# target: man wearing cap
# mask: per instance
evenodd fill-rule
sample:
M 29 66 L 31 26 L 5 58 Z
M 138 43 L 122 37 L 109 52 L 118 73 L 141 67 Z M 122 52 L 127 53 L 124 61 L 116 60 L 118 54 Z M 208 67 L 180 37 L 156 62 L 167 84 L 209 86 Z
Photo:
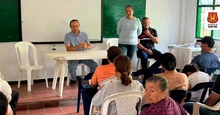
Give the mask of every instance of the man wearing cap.
M 217 68 L 219 64 L 219 62 L 217 54 L 213 53 L 212 50 L 212 49 L 215 43 L 212 37 L 206 36 L 201 40 L 201 46 L 200 44 L 202 54 L 198 55 L 192 60 L 191 64 L 197 64 L 200 69 L 200 70 L 204 70 L 210 68 Z
M 67 51 L 77 51 L 90 50 L 91 48 L 91 47 L 87 34 L 79 30 L 80 26 L 79 21 L 75 19 L 74 19 L 70 21 L 70 25 L 71 32 L 67 33 L 65 36 L 65 41 L 64 39 L 65 46 Z M 72 80 L 71 78 L 71 83 L 75 84 L 76 78 L 76 73 L 77 65 L 80 63 L 82 63 L 86 65 L 90 68 L 90 73 L 94 72 L 96 68 L 99 65 L 93 60 L 68 60 L 68 67 Z

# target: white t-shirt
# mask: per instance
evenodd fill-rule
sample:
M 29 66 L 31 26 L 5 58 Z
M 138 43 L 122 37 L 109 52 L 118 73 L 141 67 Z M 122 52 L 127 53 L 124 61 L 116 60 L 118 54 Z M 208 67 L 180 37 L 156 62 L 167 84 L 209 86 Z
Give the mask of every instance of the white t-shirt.
M 197 84 L 203 82 L 209 82 L 210 78 L 210 76 L 206 73 L 199 71 L 197 72 L 195 72 L 189 76 L 188 77 L 189 84 L 191 85 L 191 89 L 192 88 Z M 192 101 L 199 102 L 203 91 L 203 89 L 200 90 L 195 92 L 191 92 L 192 96 L 190 100 Z M 205 96 L 205 100 L 208 96 L 208 91 Z

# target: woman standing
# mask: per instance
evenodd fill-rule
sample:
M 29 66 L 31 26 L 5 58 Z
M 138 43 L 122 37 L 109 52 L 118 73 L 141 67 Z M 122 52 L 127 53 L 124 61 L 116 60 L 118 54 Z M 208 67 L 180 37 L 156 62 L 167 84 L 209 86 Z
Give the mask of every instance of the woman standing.
M 125 8 L 126 14 L 126 16 L 121 18 L 118 23 L 117 28 L 117 33 L 119 36 L 119 46 L 122 50 L 124 55 L 126 55 L 131 59 L 132 59 L 134 54 L 136 51 L 137 46 L 138 42 L 138 35 L 140 35 L 142 31 L 141 23 L 139 19 L 133 16 L 134 11 L 131 5 L 127 5 Z

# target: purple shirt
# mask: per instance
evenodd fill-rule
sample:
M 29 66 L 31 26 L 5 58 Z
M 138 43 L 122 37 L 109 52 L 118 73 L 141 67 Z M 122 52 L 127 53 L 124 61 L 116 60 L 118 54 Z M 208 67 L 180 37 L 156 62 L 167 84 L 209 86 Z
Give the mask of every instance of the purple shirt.
M 168 97 L 167 99 L 164 99 L 155 104 L 150 105 L 150 106 L 145 108 L 141 111 L 140 115 L 186 115 L 188 114 L 185 109 L 172 99 L 173 98 Z

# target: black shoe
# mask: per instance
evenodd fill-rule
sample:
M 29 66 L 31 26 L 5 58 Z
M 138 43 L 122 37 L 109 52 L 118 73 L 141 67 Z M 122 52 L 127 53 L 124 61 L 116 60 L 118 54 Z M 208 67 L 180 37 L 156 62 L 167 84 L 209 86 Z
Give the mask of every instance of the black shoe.
M 70 83 L 72 84 L 76 84 L 76 80 L 71 80 Z
M 93 73 L 88 73 L 84 78 L 84 80 L 88 80 L 91 79 L 94 73 L 92 72 Z
M 131 75 L 135 77 L 135 76 L 139 76 L 143 74 L 139 71 L 135 72 L 131 72 L 133 73 Z

